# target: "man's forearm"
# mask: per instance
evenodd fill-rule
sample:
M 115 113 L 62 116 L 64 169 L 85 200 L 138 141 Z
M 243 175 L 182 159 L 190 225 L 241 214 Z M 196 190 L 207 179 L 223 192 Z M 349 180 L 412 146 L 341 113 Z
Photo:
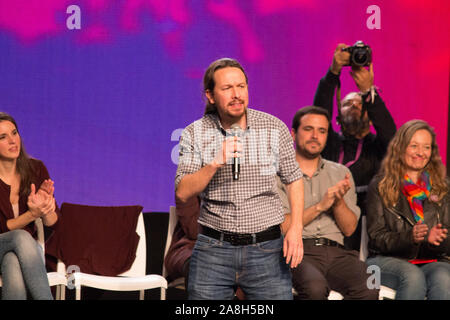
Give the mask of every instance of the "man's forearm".
M 291 210 L 290 217 L 290 224 L 289 228 L 293 226 L 299 228 L 300 233 L 303 229 L 303 222 L 304 200 L 304 187 L 303 180 L 299 179 L 286 186 L 289 201 Z
M 194 196 L 198 196 L 207 186 L 219 168 L 219 165 L 212 163 L 203 167 L 196 172 L 192 174 L 188 174 L 183 177 L 179 183 L 176 189 L 176 199 L 185 204 L 190 198 Z
M 393 118 L 382 99 L 377 93 L 375 100 L 373 104 L 366 102 L 367 106 L 366 106 L 369 118 L 371 121 L 375 129 L 377 135 L 377 139 L 379 139 L 387 146 L 389 142 L 395 134 L 396 130 L 396 126 Z M 363 99 L 365 100 L 368 96 L 364 96 Z
M 320 209 L 318 204 L 314 204 L 316 205 L 313 205 L 304 210 L 303 221 L 303 225 L 305 226 L 312 222 L 322 211 Z
M 327 109 L 331 118 L 333 115 L 333 105 L 335 90 L 339 82 L 339 76 L 334 74 L 329 70 L 328 70 L 326 75 L 320 80 L 314 98 L 313 105 L 321 107 Z
M 357 226 L 357 220 L 356 216 L 353 211 L 349 209 L 344 200 L 337 203 L 333 208 L 334 217 L 339 228 L 345 236 L 349 236 L 353 234 Z

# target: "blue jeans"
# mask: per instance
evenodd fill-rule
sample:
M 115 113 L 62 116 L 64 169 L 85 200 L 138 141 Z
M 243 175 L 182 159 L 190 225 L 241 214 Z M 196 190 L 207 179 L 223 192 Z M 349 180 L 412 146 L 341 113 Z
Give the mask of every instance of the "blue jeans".
M 218 240 L 199 234 L 191 257 L 188 287 L 188 295 L 190 300 L 231 300 L 234 296 L 234 290 L 237 285 L 242 289 L 247 299 L 258 300 L 276 299 L 281 300 L 292 300 L 292 281 L 289 267 L 286 263 L 282 253 L 283 243 L 283 238 L 272 240 L 251 245 L 239 246 L 234 246 L 227 242 Z
M 366 260 L 367 265 L 376 265 L 380 267 L 381 271 L 381 284 L 396 290 L 396 299 L 401 300 L 423 300 L 426 296 L 428 300 L 450 300 L 450 263 L 442 262 L 436 262 L 419 265 L 412 264 L 405 260 L 397 258 L 384 256 L 375 256 Z
M 47 274 L 44 263 L 42 250 L 36 241 L 27 231 L 19 229 L 0 234 L 0 255 L 2 279 L 3 283 L 2 294 L 2 299 L 7 300 L 23 300 L 27 298 L 27 289 L 34 300 L 53 300 L 48 281 Z

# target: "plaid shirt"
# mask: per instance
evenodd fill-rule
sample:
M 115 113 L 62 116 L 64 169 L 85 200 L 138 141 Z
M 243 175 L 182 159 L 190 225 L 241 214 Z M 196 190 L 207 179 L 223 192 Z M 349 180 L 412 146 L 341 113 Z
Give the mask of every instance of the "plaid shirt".
M 219 168 L 201 195 L 202 203 L 199 219 L 199 223 L 217 230 L 238 233 L 256 233 L 283 222 L 284 218 L 284 212 L 277 188 L 276 176 L 278 175 L 284 184 L 289 184 L 301 178 L 302 174 L 296 160 L 291 136 L 288 129 L 284 123 L 275 117 L 263 112 L 247 108 L 247 128 L 240 139 L 242 143 L 243 151 L 240 161 L 241 168 L 239 179 L 233 181 L 231 163 Z M 215 156 L 221 148 L 223 142 L 230 133 L 223 128 L 217 115 L 209 114 L 186 127 L 183 132 L 179 144 L 180 150 L 178 166 L 175 181 L 176 187 L 184 175 L 194 173 L 213 160 Z

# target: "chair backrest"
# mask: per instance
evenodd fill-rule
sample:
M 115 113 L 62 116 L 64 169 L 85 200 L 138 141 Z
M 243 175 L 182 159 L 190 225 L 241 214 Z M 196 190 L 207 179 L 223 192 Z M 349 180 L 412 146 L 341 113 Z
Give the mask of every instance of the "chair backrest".
M 139 240 L 138 245 L 136 251 L 136 257 L 130 269 L 118 275 L 118 276 L 129 277 L 141 277 L 146 275 L 146 238 L 144 220 L 142 211 L 139 215 L 136 230 L 136 232 L 139 236 Z M 62 261 L 58 259 L 57 268 L 57 272 L 66 273 L 66 265 Z
M 136 251 L 136 257 L 130 269 L 127 271 L 119 275 L 120 276 L 134 277 L 145 276 L 146 274 L 146 241 L 145 226 L 142 211 L 139 215 L 137 224 L 136 231 L 140 238 Z
M 178 218 L 176 212 L 176 207 L 174 206 L 170 206 L 169 217 L 168 228 L 166 241 L 164 253 L 163 266 L 163 270 L 162 275 L 163 277 L 167 277 L 167 271 L 165 267 L 164 260 L 170 247 L 172 240 L 173 233 L 175 229 L 175 227 L 178 221 Z
M 109 276 L 107 275 L 146 276 L 146 241 L 144 221 L 142 211 L 142 206 L 92 206 L 67 203 L 62 203 L 61 208 L 61 214 L 62 218 L 54 233 L 46 243 L 46 253 L 63 261 L 68 268 L 76 268 L 83 273 Z

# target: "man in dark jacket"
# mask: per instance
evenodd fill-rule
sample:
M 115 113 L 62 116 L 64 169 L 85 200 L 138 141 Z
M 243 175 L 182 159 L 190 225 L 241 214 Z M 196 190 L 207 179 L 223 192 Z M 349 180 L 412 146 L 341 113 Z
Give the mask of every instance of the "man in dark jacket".
M 337 87 L 338 115 L 336 119 L 341 128 L 341 133 L 334 131 L 330 123 L 326 146 L 321 155 L 326 159 L 343 164 L 349 168 L 354 178 L 358 199 L 358 206 L 363 209 L 368 185 L 373 177 L 378 171 L 381 162 L 386 152 L 387 147 L 396 130 L 394 121 L 374 85 L 373 65 L 371 64 L 368 71 L 365 67 L 352 67 L 351 75 L 360 92 L 352 92 L 346 95 L 344 99 L 340 102 L 340 75 L 342 67 L 349 64 L 350 54 L 342 49 L 349 46 L 340 43 L 335 50 L 332 64 L 326 75 L 320 80 L 314 100 L 314 105 L 326 108 L 333 119 L 333 98 Z M 345 240 L 346 246 L 352 249 L 359 250 L 361 227 L 361 222 L 353 235 Z M 370 126 L 374 127 L 376 134 L 371 133 Z M 366 213 L 362 211 L 362 216 Z

